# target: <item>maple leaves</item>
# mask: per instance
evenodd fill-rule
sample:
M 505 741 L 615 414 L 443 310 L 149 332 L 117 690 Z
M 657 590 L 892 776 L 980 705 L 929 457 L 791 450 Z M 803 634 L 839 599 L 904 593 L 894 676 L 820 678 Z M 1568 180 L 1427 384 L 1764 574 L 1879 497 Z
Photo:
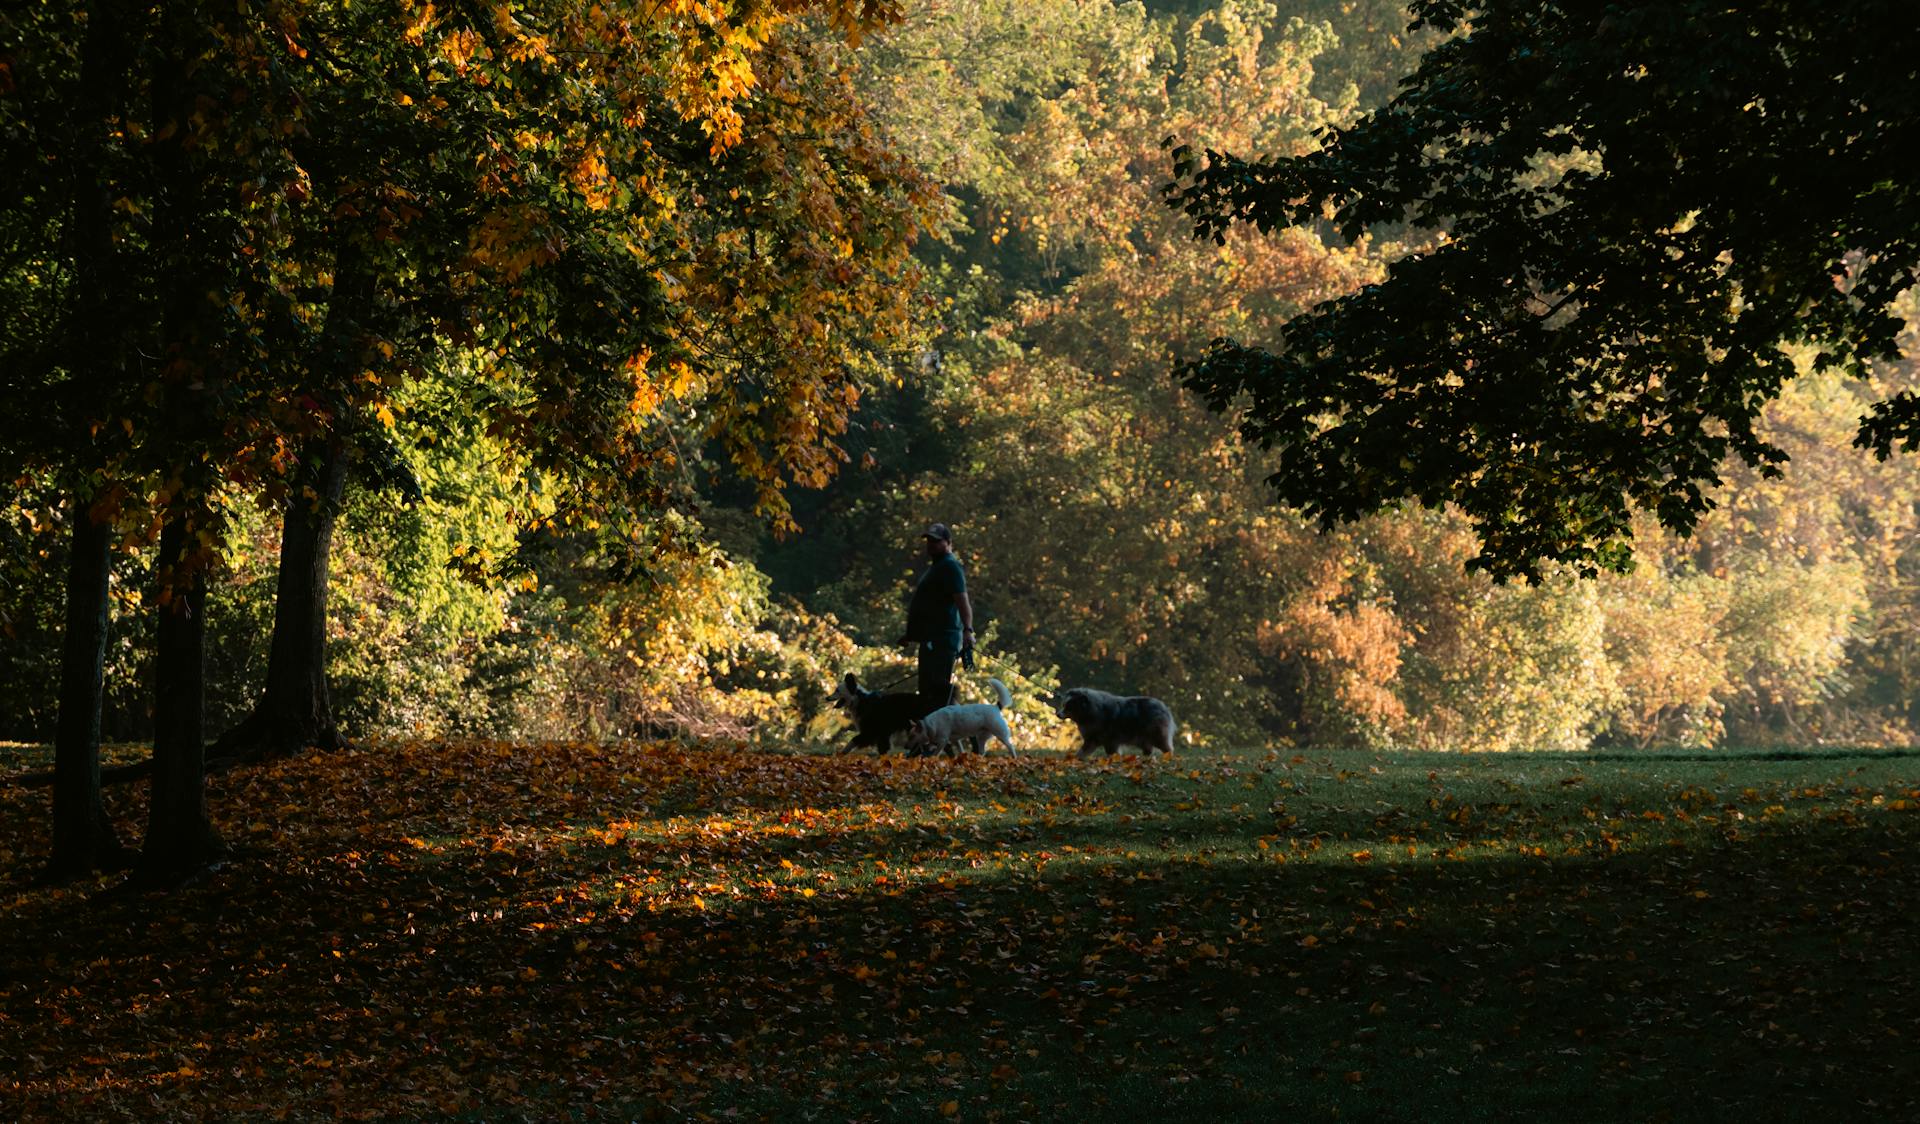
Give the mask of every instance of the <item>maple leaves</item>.
M 95 437 L 121 421 L 162 497 L 223 512 L 249 492 L 282 498 L 285 447 L 318 438 L 350 445 L 356 417 L 393 428 L 393 389 L 483 346 L 504 385 L 486 402 L 506 433 L 580 479 L 582 499 L 652 511 L 667 504 L 683 458 L 665 452 L 667 422 L 704 437 L 682 417 L 643 429 L 631 413 L 604 410 L 609 371 L 634 382 L 630 356 L 657 350 L 659 385 L 631 387 L 636 403 L 699 392 L 715 433 L 742 431 L 732 457 L 776 511 L 782 476 L 823 483 L 839 461 L 831 442 L 859 395 L 849 365 L 905 324 L 904 255 L 934 195 L 929 184 L 872 138 L 857 104 L 804 67 L 802 17 L 821 14 L 851 40 L 897 13 L 896 5 L 838 0 L 820 3 L 498 4 L 472 10 L 401 1 L 349 7 L 232 9 L 166 22 L 169 39 L 146 54 L 116 40 L 143 68 L 121 85 L 155 84 L 155 122 L 100 127 L 122 199 L 99 208 L 147 239 L 128 247 L 172 303 L 141 309 L 146 350 L 167 361 L 89 408 Z M 787 365 L 763 372 L 714 340 L 744 310 Z M 761 236 L 769 248 L 818 233 L 817 244 L 768 259 L 710 260 L 715 244 Z M 34 59 L 63 57 L 78 25 L 41 18 Z M 706 216 L 721 197 L 747 194 L 764 212 L 716 222 Z M 181 242 L 172 231 L 190 218 L 213 233 Z M 64 116 L 31 121 L 52 140 Z M 728 154 L 751 143 L 759 155 L 728 165 Z M 195 185 L 193 191 L 159 191 L 169 179 Z M 183 75 L 184 57 L 212 60 Z M 702 286 L 668 279 L 695 272 Z
M 602 524 L 611 553 L 636 554 L 666 538 L 648 525 L 697 503 L 692 461 L 717 444 L 776 519 L 785 483 L 824 484 L 844 458 L 833 443 L 858 399 L 860 374 L 904 330 L 911 283 L 906 254 L 934 195 L 919 173 L 876 141 L 843 81 L 809 70 L 802 16 L 824 14 L 850 39 L 896 12 L 886 3 L 524 3 L 445 8 L 393 0 L 350 5 L 133 9 L 88 8 L 82 20 L 42 13 L 6 25 L 35 31 L 28 58 L 87 95 L 77 111 L 50 86 L 6 114 L 40 144 L 34 171 L 62 204 L 0 216 L 55 227 L 66 209 L 93 221 L 100 237 L 50 240 L 98 248 L 70 286 L 9 273 L 6 285 L 69 307 L 46 334 L 116 341 L 95 371 L 37 339 L 28 390 L 78 407 L 69 425 L 116 442 L 104 452 L 49 435 L 0 445 L 0 460 L 35 472 L 118 477 L 164 516 L 168 549 L 156 598 L 180 649 L 159 658 L 156 760 L 179 763 L 182 783 L 154 789 L 188 805 L 198 800 L 200 683 L 168 678 L 201 662 L 203 596 L 235 510 L 250 498 L 288 507 L 287 570 L 310 576 L 280 596 L 318 609 L 276 615 L 275 663 L 248 749 L 334 743 L 323 670 L 327 548 L 349 458 L 406 476 L 397 390 L 430 379 L 471 392 L 468 405 L 559 498 L 525 522 Z M 129 225 L 146 304 L 100 300 L 117 251 L 113 224 Z M 294 680 L 319 720 L 281 721 Z M 202 847 L 153 868 L 153 878 L 187 869 Z
M 1909 758 L 1613 758 L 1223 754 L 1146 767 L 1034 756 L 966 762 L 817 757 L 654 745 L 394 743 L 220 775 L 213 784 L 237 858 L 217 879 L 165 899 L 93 898 L 91 889 L 26 889 L 34 800 L 17 787 L 0 790 L 0 867 L 9 877 L 0 1045 L 24 1063 L 7 1076 L 9 1098 L 29 1113 L 185 1115 L 691 1114 L 863 1119 L 905 1114 L 1020 1120 L 1142 1104 L 1233 1116 L 1289 1111 L 1401 1118 L 1408 1103 L 1444 1113 L 1528 1115 L 1575 1091 L 1596 1115 L 1629 1118 L 1653 1097 L 1680 1116 L 1748 1109 L 1762 1116 L 1836 1103 L 1915 1107 L 1886 1035 L 1913 1032 L 1914 871 L 1891 858 L 1920 840 L 1920 775 Z M 1851 1060 L 1843 1102 L 1823 1066 L 1843 1052 Z

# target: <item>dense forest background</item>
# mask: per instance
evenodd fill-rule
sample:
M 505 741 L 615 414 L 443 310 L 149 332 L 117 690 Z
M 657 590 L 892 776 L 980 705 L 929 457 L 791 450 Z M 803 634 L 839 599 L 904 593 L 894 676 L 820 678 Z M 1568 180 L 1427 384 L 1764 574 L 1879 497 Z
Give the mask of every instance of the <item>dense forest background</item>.
M 782 740 L 826 738 L 839 728 L 823 697 L 844 670 L 886 681 L 906 670 L 892 650 L 928 520 L 953 524 L 983 626 L 983 669 L 1015 684 L 1030 717 L 1045 690 L 1079 684 L 1167 698 L 1195 741 L 1471 749 L 1911 743 L 1916 714 L 1916 476 L 1906 460 L 1881 463 L 1849 443 L 1866 405 L 1920 382 L 1916 361 L 1880 370 L 1873 385 L 1807 369 L 1768 411 L 1769 433 L 1792 457 L 1778 480 L 1729 465 L 1718 507 L 1686 541 L 1646 524 L 1632 573 L 1501 586 L 1464 569 L 1475 544 L 1449 511 L 1408 509 L 1323 533 L 1269 500 L 1261 454 L 1169 374 L 1214 336 L 1266 339 L 1291 314 L 1371 280 L 1408 245 L 1385 235 L 1352 246 L 1302 230 L 1197 241 L 1160 194 L 1170 170 L 1164 139 L 1249 153 L 1302 151 L 1318 130 L 1386 97 L 1427 44 L 1385 0 L 1144 4 L 1083 0 L 983 0 L 915 5 L 902 23 L 854 45 L 824 27 L 783 30 L 791 82 L 829 85 L 877 146 L 940 188 L 910 266 L 888 279 L 905 317 L 880 347 L 834 354 L 858 403 L 832 464 L 805 468 L 775 495 L 728 467 L 748 453 L 689 424 L 680 471 L 698 503 L 647 518 L 643 566 L 582 525 L 556 522 L 555 488 L 463 395 L 473 357 L 450 347 L 390 402 L 391 446 L 420 492 L 354 487 L 334 542 L 330 660 L 336 715 L 349 735 L 604 738 L 644 732 Z M 46 741 L 54 728 L 62 607 L 62 574 L 73 512 L 50 475 L 12 480 L 0 527 L 0 739 Z M 244 716 L 265 671 L 281 525 L 271 507 L 238 506 L 228 528 L 209 614 L 209 727 L 217 731 Z M 153 540 L 133 534 L 115 555 L 105 732 L 118 740 L 151 736 Z

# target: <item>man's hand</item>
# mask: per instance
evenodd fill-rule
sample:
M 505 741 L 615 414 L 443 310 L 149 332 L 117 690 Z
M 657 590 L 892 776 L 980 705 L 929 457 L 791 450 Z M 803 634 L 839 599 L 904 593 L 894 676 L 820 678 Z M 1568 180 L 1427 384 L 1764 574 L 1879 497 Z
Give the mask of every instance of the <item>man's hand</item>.
M 974 646 L 970 643 L 960 651 L 960 661 L 964 668 L 972 671 L 975 667 Z

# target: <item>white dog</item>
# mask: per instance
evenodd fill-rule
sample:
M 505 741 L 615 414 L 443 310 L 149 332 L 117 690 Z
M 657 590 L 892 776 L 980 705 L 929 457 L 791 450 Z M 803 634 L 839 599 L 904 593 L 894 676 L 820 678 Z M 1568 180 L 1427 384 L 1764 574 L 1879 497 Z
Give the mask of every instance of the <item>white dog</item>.
M 1012 706 L 1012 697 L 1006 686 L 998 678 L 987 680 L 999 697 L 996 704 L 983 703 L 950 705 L 933 711 L 924 718 L 913 721 L 908 732 L 908 746 L 925 752 L 942 748 L 959 739 L 975 739 L 984 745 L 984 739 L 991 737 L 1006 745 L 1010 754 L 1017 755 L 1003 711 Z

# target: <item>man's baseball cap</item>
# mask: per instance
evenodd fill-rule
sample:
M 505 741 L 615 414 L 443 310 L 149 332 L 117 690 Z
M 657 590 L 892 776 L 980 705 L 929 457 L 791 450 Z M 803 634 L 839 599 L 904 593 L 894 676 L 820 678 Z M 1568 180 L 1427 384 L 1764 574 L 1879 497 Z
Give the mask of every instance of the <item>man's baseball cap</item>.
M 952 538 L 951 530 L 946 524 L 937 522 L 929 525 L 922 535 L 923 538 L 934 539 L 951 542 Z

